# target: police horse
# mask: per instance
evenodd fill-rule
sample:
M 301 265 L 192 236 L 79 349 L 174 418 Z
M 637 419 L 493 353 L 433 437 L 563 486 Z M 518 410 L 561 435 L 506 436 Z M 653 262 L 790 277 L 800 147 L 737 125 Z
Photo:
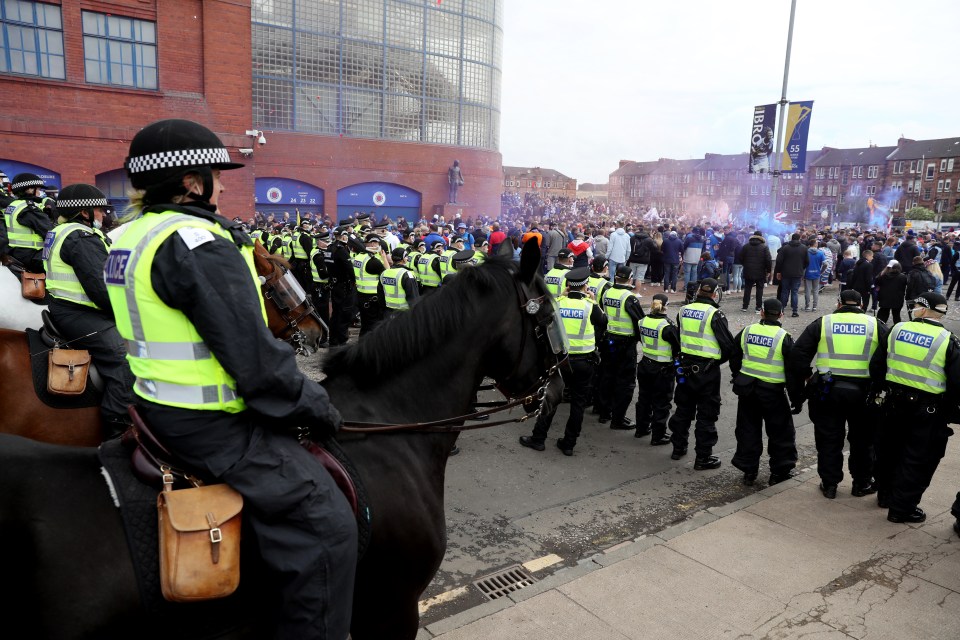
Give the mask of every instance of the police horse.
M 565 354 L 554 305 L 538 272 L 539 248 L 531 240 L 524 249 L 520 265 L 501 255 L 459 273 L 453 281 L 405 313 L 389 318 L 360 343 L 335 350 L 325 363 L 325 388 L 350 426 L 337 437 L 359 474 L 371 513 L 369 545 L 358 564 L 351 632 L 353 640 L 413 639 L 418 632 L 418 600 L 439 567 L 446 545 L 443 497 L 445 464 L 460 427 L 468 417 L 483 377 L 493 378 L 511 407 L 522 403 L 532 411 Z M 8 615 L 4 624 L 29 630 L 31 637 L 59 638 L 139 636 L 193 638 L 209 619 L 193 619 L 195 604 L 177 605 L 176 619 L 153 620 L 142 613 L 131 557 L 119 516 L 104 486 L 95 449 L 47 445 L 6 435 L 0 436 L 0 550 L 4 572 L 0 596 Z M 444 356 L 448 346 L 464 335 L 475 337 L 474 349 L 457 360 Z M 232 613 L 240 619 L 267 615 L 262 595 Z M 254 638 L 239 627 L 217 638 Z
M 99 405 L 82 408 L 63 408 L 51 406 L 37 397 L 31 373 L 31 359 L 40 358 L 42 364 L 47 360 L 43 349 L 31 355 L 25 332 L 0 329 L 0 431 L 50 443 L 77 446 L 97 446 L 102 439 Z M 276 337 L 288 341 L 300 353 L 305 354 L 315 349 L 317 344 L 326 338 L 327 328 L 316 316 L 311 305 L 282 257 L 270 255 L 257 241 L 254 256 L 255 266 L 262 280 L 262 292 L 265 297 L 269 328 Z M 19 282 L 16 296 L 19 300 L 37 308 L 35 324 L 27 324 L 28 328 L 41 327 L 40 310 L 45 308 L 19 298 Z

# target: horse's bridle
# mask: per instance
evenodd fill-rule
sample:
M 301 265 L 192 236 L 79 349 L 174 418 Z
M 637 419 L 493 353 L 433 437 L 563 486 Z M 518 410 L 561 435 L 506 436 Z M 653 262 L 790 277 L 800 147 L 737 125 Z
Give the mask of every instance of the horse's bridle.
M 558 320 L 548 293 L 532 299 L 526 295 L 519 281 L 514 282 L 523 317 L 533 316 L 537 324 L 534 331 L 539 356 L 545 364 L 549 358 L 554 360 L 553 364 L 548 365 L 537 381 L 520 396 L 515 396 L 504 390 L 504 382 L 498 382 L 492 386 L 505 396 L 506 400 L 501 402 L 479 402 L 474 405 L 490 407 L 477 412 L 439 420 L 425 422 L 398 424 L 344 421 L 341 428 L 343 432 L 364 433 L 377 433 L 405 431 L 456 432 L 489 427 L 512 423 L 521 423 L 540 415 L 546 395 L 546 390 L 550 379 L 567 358 L 566 346 L 561 337 L 559 345 L 551 335 L 551 328 Z M 536 403 L 536 409 L 516 418 L 466 425 L 461 423 L 509 410 L 520 405 L 527 407 Z M 526 332 L 523 332 L 516 362 L 506 380 L 514 376 L 519 369 L 523 358 L 527 337 Z
M 322 324 L 309 298 L 292 273 L 279 263 L 271 262 L 274 270 L 267 276 L 259 275 L 263 292 L 263 297 L 272 301 L 275 305 L 282 319 L 286 324 L 285 330 L 277 337 L 290 343 L 298 355 L 309 355 L 310 351 L 307 342 L 307 336 L 299 327 L 299 323 L 306 317 L 311 316 L 318 322 Z M 296 312 L 302 308 L 302 312 Z

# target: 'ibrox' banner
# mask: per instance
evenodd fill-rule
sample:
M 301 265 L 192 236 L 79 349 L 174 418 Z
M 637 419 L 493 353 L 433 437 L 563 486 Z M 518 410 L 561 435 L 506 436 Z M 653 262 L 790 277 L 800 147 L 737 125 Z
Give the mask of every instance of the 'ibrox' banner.
M 790 102 L 788 109 L 786 123 L 786 132 L 782 160 L 782 173 L 805 173 L 805 160 L 809 127 L 813 101 L 804 101 L 802 102 Z
M 774 149 L 774 130 L 776 118 L 776 104 L 756 106 L 753 117 L 749 158 L 749 173 L 766 173 L 772 170 L 771 156 Z

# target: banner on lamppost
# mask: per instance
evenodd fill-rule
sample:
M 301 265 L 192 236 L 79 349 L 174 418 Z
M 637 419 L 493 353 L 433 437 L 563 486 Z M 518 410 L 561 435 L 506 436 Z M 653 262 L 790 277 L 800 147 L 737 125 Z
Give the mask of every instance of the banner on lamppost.
M 755 106 L 752 124 L 748 173 L 766 173 L 772 170 L 771 158 L 774 148 L 774 130 L 776 118 L 776 104 Z
M 790 102 L 788 109 L 786 123 L 786 132 L 784 138 L 784 146 L 782 158 L 782 173 L 805 173 L 805 160 L 809 127 L 813 101 L 803 101 L 801 102 Z

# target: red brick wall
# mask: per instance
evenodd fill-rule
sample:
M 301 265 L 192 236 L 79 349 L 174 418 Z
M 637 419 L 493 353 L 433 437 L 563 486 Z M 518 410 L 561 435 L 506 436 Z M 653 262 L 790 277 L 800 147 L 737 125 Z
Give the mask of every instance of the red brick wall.
M 60 173 L 64 184 L 80 182 L 94 183 L 97 174 L 121 168 L 133 135 L 145 124 L 164 118 L 191 118 L 213 129 L 230 149 L 234 160 L 247 163 L 246 168 L 225 174 L 226 191 L 220 202 L 227 217 L 252 215 L 255 176 L 279 176 L 302 180 L 325 190 L 326 214 L 336 216 L 336 190 L 361 182 L 380 181 L 397 183 L 421 192 L 424 215 L 447 200 L 446 169 L 459 158 L 466 181 L 457 198 L 475 213 L 498 215 L 502 178 L 500 153 L 443 146 L 267 132 L 268 144 L 262 148 L 243 133 L 252 128 L 252 84 L 250 0 L 116 0 L 108 2 L 63 0 L 62 7 L 67 81 L 55 81 L 0 74 L 0 157 L 43 166 Z M 159 91 L 104 87 L 85 83 L 81 8 L 157 22 Z M 255 147 L 253 158 L 240 158 L 237 148 Z

